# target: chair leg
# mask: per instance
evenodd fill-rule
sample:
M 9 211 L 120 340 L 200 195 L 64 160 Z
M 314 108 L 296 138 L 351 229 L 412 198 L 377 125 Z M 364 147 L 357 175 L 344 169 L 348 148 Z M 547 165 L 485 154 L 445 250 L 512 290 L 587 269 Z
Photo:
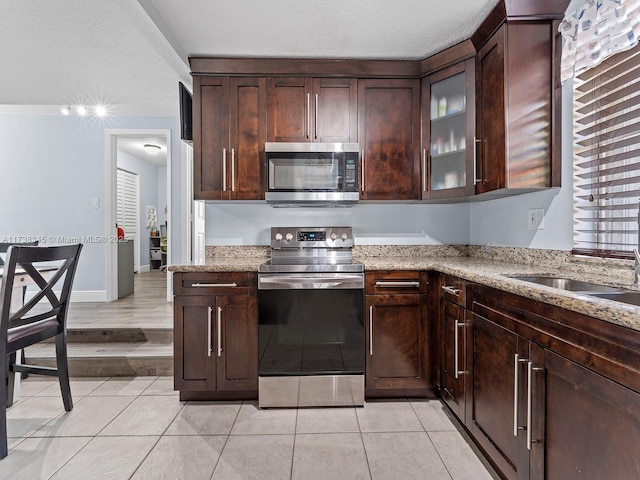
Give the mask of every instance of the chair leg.
M 12 371 L 16 361 L 16 352 L 7 355 L 6 372 L 7 372 L 6 383 L 7 386 L 6 391 L 6 407 L 8 408 L 13 405 L 15 385 L 15 373 Z
M 4 372 L 5 377 L 1 383 L 0 381 L 0 400 L 0 459 L 5 458 L 8 453 L 7 424 L 6 414 L 7 404 L 6 406 L 7 392 L 7 380 L 8 368 L 7 355 L 3 353 L 0 356 L 0 372 Z
M 64 406 L 66 411 L 71 411 L 73 408 L 73 404 L 70 387 L 69 379 L 67 354 L 66 337 L 63 332 L 55 337 L 56 349 L 56 354 L 58 375 Z
M 21 352 L 21 361 L 20 363 L 24 365 L 26 364 L 26 360 L 25 349 L 22 349 Z M 28 378 L 29 376 L 30 375 L 26 372 L 21 372 L 21 379 L 23 380 Z

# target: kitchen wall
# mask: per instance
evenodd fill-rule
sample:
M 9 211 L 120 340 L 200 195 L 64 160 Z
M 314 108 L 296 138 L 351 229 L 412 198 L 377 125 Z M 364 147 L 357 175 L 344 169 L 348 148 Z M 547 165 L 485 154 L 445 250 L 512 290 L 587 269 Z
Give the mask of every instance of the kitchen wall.
M 117 153 L 117 166 L 129 172 L 137 174 L 139 178 L 139 208 L 138 215 L 140 243 L 136 247 L 140 253 L 139 261 L 142 271 L 148 270 L 150 265 L 149 258 L 150 238 L 149 240 L 150 229 L 146 227 L 146 206 L 151 205 L 156 207 L 158 215 L 158 225 L 164 224 L 166 217 L 164 211 L 166 203 L 166 166 L 157 166 L 128 153 L 118 150 Z
M 179 119 L 174 117 L 110 116 L 101 118 L 25 113 L 0 113 L 0 158 L 2 185 L 0 189 L 0 238 L 33 237 L 48 243 L 60 243 L 64 240 L 78 238 L 85 240 L 73 291 L 86 299 L 105 298 L 105 253 L 104 238 L 114 232 L 105 232 L 104 200 L 105 196 L 105 129 L 172 129 L 172 203 L 171 220 L 173 225 L 180 225 L 180 184 L 181 180 L 180 159 Z M 181 263 L 181 237 L 177 229 L 170 246 L 174 263 Z M 92 208 L 92 197 L 99 198 L 99 208 Z
M 378 244 L 412 243 L 417 244 L 467 244 L 469 236 L 469 206 L 465 204 L 439 205 L 405 204 L 369 204 L 361 203 L 350 208 L 276 208 L 260 203 L 242 204 L 211 203 L 206 205 L 206 245 L 269 245 L 269 226 L 352 226 L 357 244 L 373 243 Z
M 562 188 L 554 189 L 485 202 L 471 203 L 470 208 L 471 232 L 470 243 L 476 245 L 488 245 L 565 250 L 571 250 L 573 243 L 573 169 L 572 82 L 568 81 L 562 88 L 563 103 L 562 108 Z M 527 225 L 528 209 L 545 208 L 544 230 L 530 230 Z

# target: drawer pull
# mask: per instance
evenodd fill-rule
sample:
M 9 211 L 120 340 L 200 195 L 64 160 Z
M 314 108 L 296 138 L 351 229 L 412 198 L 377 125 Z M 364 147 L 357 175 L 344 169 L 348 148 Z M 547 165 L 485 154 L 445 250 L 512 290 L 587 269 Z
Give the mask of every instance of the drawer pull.
M 200 288 L 212 288 L 219 287 L 219 288 L 226 287 L 233 288 L 237 287 L 237 283 L 233 282 L 235 283 L 194 283 L 190 286 Z
M 461 290 L 451 286 L 443 285 L 442 288 L 445 292 L 452 294 L 458 297 L 461 291 Z
M 420 281 L 376 281 L 375 284 L 376 287 L 386 288 L 393 287 L 420 287 Z

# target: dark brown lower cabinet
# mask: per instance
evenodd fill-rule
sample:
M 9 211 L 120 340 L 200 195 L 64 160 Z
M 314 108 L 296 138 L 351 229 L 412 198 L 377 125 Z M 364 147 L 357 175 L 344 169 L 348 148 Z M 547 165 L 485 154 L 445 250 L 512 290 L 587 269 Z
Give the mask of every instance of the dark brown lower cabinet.
M 174 388 L 180 391 L 180 399 L 235 398 L 234 392 L 241 392 L 236 398 L 256 397 L 258 382 L 258 349 L 257 296 L 247 294 L 247 287 L 233 283 L 234 277 L 226 281 L 217 274 L 211 279 L 202 278 L 202 274 L 195 280 L 189 279 L 188 274 L 175 274 L 174 279 L 174 293 L 176 282 L 192 283 L 174 297 Z M 215 294 L 215 290 L 228 291 L 238 287 L 240 294 Z M 200 290 L 210 290 L 212 294 L 198 294 Z
M 528 358 L 529 342 L 510 331 L 478 315 L 473 315 L 470 330 L 472 357 L 471 403 L 470 425 L 468 426 L 476 441 L 488 454 L 507 479 L 521 479 L 528 478 L 528 459 L 524 450 L 525 433 L 522 428 L 526 405 L 522 403 L 523 383 L 519 381 L 516 389 L 516 373 L 519 379 L 524 377 L 521 373 Z
M 427 395 L 428 382 L 428 334 L 426 294 L 427 281 L 425 272 L 367 272 L 366 301 L 366 392 L 368 396 Z
M 640 478 L 640 394 L 546 349 L 542 351 L 541 363 L 536 365 L 543 369 L 534 374 L 535 379 L 531 394 L 536 401 L 532 421 L 531 478 L 598 480 L 606 479 L 629 480 Z
M 466 342 L 466 310 L 460 306 L 446 299 L 441 299 L 442 319 L 441 333 L 442 337 L 442 368 L 440 390 L 443 400 L 459 418 L 465 419 L 465 382 L 467 377 L 465 348 Z
M 506 479 L 565 480 L 628 480 L 640 478 L 640 394 L 637 389 L 640 370 L 637 366 L 639 338 L 638 332 L 493 289 L 476 286 L 473 296 L 473 315 L 467 321 L 470 362 L 467 367 L 471 376 L 466 394 L 470 399 L 471 410 L 463 422 L 476 442 Z

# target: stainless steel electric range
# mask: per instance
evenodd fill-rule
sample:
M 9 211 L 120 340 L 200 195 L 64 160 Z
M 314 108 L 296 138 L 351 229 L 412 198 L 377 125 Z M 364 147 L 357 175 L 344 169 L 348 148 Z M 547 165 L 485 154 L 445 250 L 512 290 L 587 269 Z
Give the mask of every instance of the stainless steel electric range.
M 365 333 L 363 320 L 364 302 L 364 266 L 352 260 L 353 235 L 350 227 L 272 227 L 271 235 L 272 258 L 258 268 L 259 340 L 259 407 L 324 406 L 351 406 L 364 404 Z

